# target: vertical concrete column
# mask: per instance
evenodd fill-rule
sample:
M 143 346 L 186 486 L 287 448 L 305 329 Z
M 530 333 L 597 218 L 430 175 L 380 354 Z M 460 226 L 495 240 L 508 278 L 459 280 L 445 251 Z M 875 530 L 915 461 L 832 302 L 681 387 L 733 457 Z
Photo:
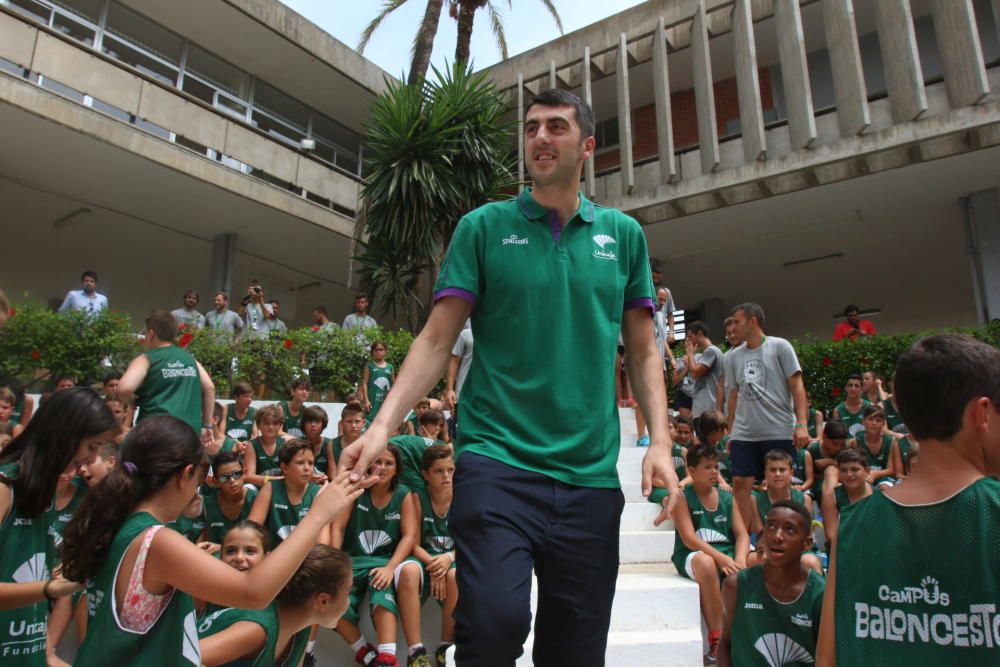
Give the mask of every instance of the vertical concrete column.
M 664 19 L 660 17 L 653 37 L 652 48 L 652 59 L 656 122 L 658 145 L 660 181 L 665 184 L 672 182 L 676 175 L 673 134 L 667 46 Z
M 977 104 L 989 95 L 990 91 L 978 29 L 971 0 L 932 0 L 932 12 L 937 42 L 941 55 L 946 89 L 951 106 L 955 108 Z
M 619 46 L 617 54 L 617 103 L 619 130 L 620 170 L 623 196 L 631 193 L 634 188 L 634 172 L 632 142 L 630 91 L 629 87 L 627 42 L 625 33 L 621 33 L 619 37 Z
M 584 48 L 581 77 L 583 98 L 586 103 L 592 107 L 591 61 L 590 48 L 588 46 Z M 592 198 L 595 196 L 596 187 L 595 176 L 595 158 L 593 154 L 585 161 L 585 193 L 587 197 Z
M 724 340 L 724 328 L 723 324 L 725 319 L 721 298 L 709 298 L 700 302 L 701 320 L 709 329 L 709 337 L 718 344 Z
M 717 168 L 720 162 L 720 156 L 709 41 L 704 0 L 698 0 L 692 26 L 691 41 L 692 61 L 701 164 L 703 174 L 709 174 Z
M 766 151 L 766 143 L 753 22 L 751 0 L 737 0 L 733 11 L 732 24 L 742 140 L 744 152 L 744 158 L 747 163 L 753 163 L 765 157 Z
M 554 60 L 551 60 L 549 66 L 549 88 L 554 89 L 558 87 L 556 63 Z
M 212 240 L 212 255 L 210 275 L 210 289 L 213 293 L 217 291 L 224 291 L 231 296 L 232 280 L 232 273 L 234 262 L 237 239 L 235 232 L 216 235 Z
M 799 0 L 775 0 L 774 6 L 783 86 L 786 102 L 791 144 L 793 149 L 801 149 L 809 147 L 816 138 L 817 134 L 811 88 L 806 56 Z
M 841 136 L 847 138 L 861 133 L 871 125 L 871 119 L 855 21 L 853 0 L 823 0 L 824 24 L 826 40 L 830 57 L 837 109 L 837 115 Z
M 974 192 L 962 201 L 965 207 L 967 226 L 967 239 L 973 278 L 973 289 L 976 294 L 980 323 L 985 323 L 1000 317 L 1000 191 L 993 189 Z
M 519 72 L 517 75 L 516 100 L 517 106 L 517 134 L 518 156 L 518 179 L 519 183 L 518 188 L 519 193 L 523 191 L 524 187 L 525 174 L 524 135 L 524 84 L 523 73 Z
M 927 111 L 928 105 L 909 0 L 874 0 L 878 36 L 892 115 L 894 122 L 901 123 L 919 118 Z

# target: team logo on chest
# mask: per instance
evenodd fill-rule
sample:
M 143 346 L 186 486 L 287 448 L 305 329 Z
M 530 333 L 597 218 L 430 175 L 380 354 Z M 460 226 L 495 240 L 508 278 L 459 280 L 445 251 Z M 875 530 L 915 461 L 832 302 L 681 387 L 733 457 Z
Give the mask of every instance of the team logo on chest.
M 592 237 L 592 241 L 599 247 L 593 251 L 593 257 L 606 260 L 617 261 L 617 255 L 613 249 L 608 248 L 617 244 L 616 239 L 606 234 L 599 234 Z
M 528 238 L 524 237 L 523 238 L 519 237 L 515 234 L 511 234 L 511 235 L 507 237 L 502 239 L 502 246 L 515 245 L 528 245 L 529 241 Z

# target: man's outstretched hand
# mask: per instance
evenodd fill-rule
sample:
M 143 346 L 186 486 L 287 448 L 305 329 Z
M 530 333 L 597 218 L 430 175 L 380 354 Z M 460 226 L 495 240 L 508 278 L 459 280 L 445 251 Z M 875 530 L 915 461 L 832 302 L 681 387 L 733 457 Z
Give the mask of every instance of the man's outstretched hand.
M 350 482 L 358 483 L 361 488 L 369 488 L 378 480 L 378 476 L 368 474 L 374 460 L 386 449 L 388 442 L 388 435 L 373 423 L 367 431 L 354 442 L 343 449 L 340 456 L 338 468 L 340 472 L 350 472 Z
M 654 522 L 655 526 L 672 517 L 674 508 L 676 504 L 679 491 L 679 481 L 673 464 L 671 444 L 669 440 L 665 443 L 652 443 L 643 459 L 642 468 L 642 483 L 641 487 L 643 497 L 648 497 L 652 491 L 653 485 L 659 486 L 667 489 L 669 493 L 667 504 Z

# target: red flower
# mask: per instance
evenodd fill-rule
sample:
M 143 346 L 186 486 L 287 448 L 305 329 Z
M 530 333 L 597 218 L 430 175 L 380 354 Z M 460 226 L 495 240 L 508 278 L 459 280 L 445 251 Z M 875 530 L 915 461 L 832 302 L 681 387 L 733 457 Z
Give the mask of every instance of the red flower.
M 186 324 L 183 323 L 179 325 L 178 330 L 178 331 L 182 331 L 186 329 Z
M 10 317 L 14 317 L 16 314 L 16 309 L 13 307 L 12 306 L 9 310 L 8 316 Z
M 287 349 L 291 349 L 293 345 L 292 340 L 290 339 L 285 339 L 284 342 L 284 347 Z
M 828 357 L 824 357 L 822 361 L 823 365 L 828 366 L 832 365 L 832 360 Z
M 41 355 L 39 350 L 36 349 L 31 351 L 31 358 L 36 361 L 38 361 L 39 360 Z
M 833 397 L 838 398 L 841 396 L 841 389 L 839 388 L 834 388 L 831 393 Z
M 315 332 L 319 331 L 320 328 L 319 325 L 313 325 L 311 328 L 312 331 Z
M 191 333 L 185 333 L 179 338 L 178 344 L 180 347 L 185 348 L 190 344 L 194 337 Z

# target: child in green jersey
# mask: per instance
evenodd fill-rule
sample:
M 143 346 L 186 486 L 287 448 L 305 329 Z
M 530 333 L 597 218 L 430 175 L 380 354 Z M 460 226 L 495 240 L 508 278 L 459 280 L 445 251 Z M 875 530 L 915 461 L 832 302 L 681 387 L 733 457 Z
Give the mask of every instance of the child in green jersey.
M 822 501 L 823 492 L 836 486 L 839 482 L 839 477 L 836 459 L 837 454 L 845 447 L 849 436 L 846 426 L 841 421 L 830 421 L 825 424 L 819 442 L 810 443 L 809 448 L 810 457 L 814 468 L 813 483 L 810 493 L 814 501 L 818 503 Z
M 213 437 L 212 444 L 205 449 L 211 463 L 218 454 L 231 451 L 236 452 L 241 456 L 245 450 L 246 444 L 238 441 L 227 434 L 223 428 L 225 416 L 225 407 L 216 401 L 213 416 Z
M 63 562 L 67 577 L 89 582 L 88 599 L 91 621 L 76 666 L 129 664 L 200 665 L 192 592 L 209 603 L 260 609 L 269 604 L 298 567 L 322 529 L 358 495 L 347 475 L 326 487 L 296 531 L 255 568 L 252 578 L 225 565 L 175 532 L 161 527 L 179 516 L 197 490 L 205 465 L 204 447 L 188 424 L 170 416 L 156 416 L 139 423 L 122 448 L 122 461 L 88 495 L 64 533 Z
M 244 519 L 235 523 L 225 533 L 221 541 L 220 558 L 222 562 L 239 571 L 246 572 L 260 564 L 267 555 L 269 543 L 268 534 L 264 527 L 250 519 Z
M 298 667 L 304 658 L 310 626 L 333 627 L 348 606 L 351 581 L 351 563 L 346 554 L 326 545 L 317 545 L 312 548 L 299 568 L 271 605 L 260 611 L 231 608 L 214 611 L 201 621 L 198 628 L 203 665 L 210 667 L 217 665 L 251 665 L 255 667 Z
M 377 341 L 371 345 L 372 359 L 367 362 L 363 370 L 359 388 L 367 419 L 371 422 L 375 418 L 389 390 L 396 380 L 394 366 L 386 361 L 387 347 L 383 341 Z
M 340 455 L 344 448 L 356 441 L 362 434 L 365 426 L 364 411 L 360 403 L 356 402 L 348 402 L 342 410 L 339 425 L 341 435 L 334 439 L 332 443 L 333 466 L 335 470 L 339 462 Z
M 920 444 L 920 463 L 903 482 L 844 510 L 830 568 L 817 660 L 821 667 L 860 665 L 901 666 L 924 665 L 975 666 L 1000 664 L 1000 619 L 996 607 L 1000 585 L 1000 484 L 995 477 L 1000 476 L 1000 350 L 962 334 L 944 334 L 921 339 L 899 357 L 893 393 L 908 430 Z
M 11 431 L 11 435 L 15 437 L 23 431 L 23 427 L 13 418 L 16 402 L 16 397 L 13 391 L 6 387 L 0 387 L 0 427 L 9 427 Z
M 836 456 L 839 484 L 832 488 L 824 489 L 822 504 L 822 510 L 824 521 L 824 530 L 828 545 L 834 543 L 839 527 L 839 518 L 841 510 L 872 495 L 873 490 L 867 479 L 870 474 L 867 456 L 857 448 L 850 447 L 843 450 Z
M 351 605 L 337 625 L 337 631 L 355 652 L 355 658 L 360 664 L 378 667 L 396 667 L 396 617 L 398 610 L 395 597 L 395 583 L 400 566 L 411 553 L 419 535 L 420 515 L 413 495 L 407 487 L 399 485 L 398 474 L 402 464 L 399 448 L 390 444 L 373 462 L 371 470 L 377 481 L 358 498 L 350 509 L 337 516 L 332 529 L 332 543 L 350 555 L 353 562 L 353 582 L 350 593 Z M 371 615 L 379 643 L 377 647 L 368 642 L 358 626 L 361 602 L 368 595 Z
M 412 412 L 405 422 L 405 434 L 410 435 L 418 435 L 420 428 L 419 417 L 427 410 L 431 407 L 429 397 L 424 397 L 414 407 Z
M 253 398 L 253 390 L 249 382 L 241 381 L 234 384 L 231 392 L 234 402 L 227 407 L 225 419 L 225 430 L 227 435 L 236 440 L 244 442 L 248 441 L 259 434 L 255 421 L 256 410 L 251 405 Z
M 728 576 L 723 585 L 725 618 L 717 665 L 724 667 L 806 667 L 813 665 L 819 631 L 825 583 L 821 575 L 806 566 L 802 560 L 812 541 L 810 533 L 811 513 L 802 504 L 792 500 L 777 500 L 765 515 L 761 542 L 770 556 L 761 564 Z
M 303 438 L 311 445 L 314 456 L 314 472 L 312 481 L 319 484 L 334 477 L 336 472 L 336 465 L 333 453 L 333 439 L 322 436 L 329 423 L 329 418 L 326 412 L 322 407 L 313 405 L 304 408 L 301 415 L 301 427 L 304 433 Z
M 248 518 L 268 528 L 271 544 L 275 546 L 288 537 L 307 514 L 319 490 L 319 486 L 311 481 L 314 471 L 314 458 L 311 446 L 305 439 L 295 439 L 288 442 L 279 452 L 279 462 L 282 477 L 272 480 L 258 491 Z M 327 529 L 323 529 L 317 541 L 325 543 L 329 542 L 329 534 Z
M 721 635 L 723 616 L 720 578 L 745 568 L 749 545 L 748 532 L 732 494 L 718 489 L 718 454 L 715 448 L 704 444 L 692 447 L 687 454 L 688 473 L 693 481 L 678 498 L 674 513 L 677 536 L 675 540 L 672 561 L 679 574 L 698 583 L 703 617 L 708 630 L 709 659 L 714 660 Z
M 679 416 L 675 418 L 676 438 L 675 443 L 686 449 L 696 443 L 692 419 L 684 416 Z
M 217 485 L 218 493 L 208 494 L 204 499 L 205 540 L 213 545 L 208 549 L 209 553 L 216 553 L 222 543 L 223 538 L 232 527 L 249 516 L 257 491 L 245 486 L 243 466 L 239 455 L 233 451 L 226 451 L 216 456 L 211 465 L 212 473 Z
M 764 462 L 766 489 L 754 493 L 751 499 L 754 511 L 749 525 L 751 532 L 758 534 L 757 549 L 748 555 L 748 567 L 767 560 L 768 556 L 766 542 L 761 540 L 769 510 L 776 502 L 790 500 L 803 505 L 809 513 L 811 528 L 812 499 L 802 491 L 791 486 L 793 463 L 788 451 L 775 449 L 766 453 Z M 807 553 L 802 556 L 802 565 L 822 574 L 822 566 L 818 557 L 812 553 Z
M 454 544 L 447 524 L 453 496 L 452 482 L 455 469 L 452 451 L 447 445 L 435 444 L 426 448 L 422 455 L 421 472 L 427 487 L 415 493 L 421 516 L 421 537 L 413 549 L 413 553 L 401 566 L 397 584 L 398 604 L 404 633 L 408 646 L 408 667 L 432 667 L 422 642 L 420 617 L 422 604 L 432 595 L 442 606 L 441 642 L 435 654 L 435 665 L 445 665 L 445 654 L 454 641 L 454 620 L 452 616 L 458 598 Z
M 48 544 L 46 510 L 52 505 L 60 475 L 74 475 L 82 465 L 91 459 L 102 442 L 107 441 L 114 426 L 114 417 L 100 396 L 88 388 L 71 388 L 50 397 L 40 408 L 23 432 L 9 444 L 0 458 L 0 611 L 0 661 L 5 666 L 44 666 L 46 662 L 46 601 L 68 596 L 82 587 L 61 577 L 51 579 L 47 560 Z
M 878 406 L 870 405 L 864 408 L 862 423 L 865 431 L 856 435 L 850 446 L 856 447 L 866 455 L 868 462 L 869 474 L 866 482 L 874 486 L 891 486 L 895 481 L 895 463 L 899 457 L 898 446 L 894 437 L 890 434 L 884 433 L 886 421 L 884 410 Z
M 281 408 L 284 418 L 282 436 L 290 438 L 301 438 L 304 434 L 301 425 L 302 413 L 305 401 L 309 396 L 311 389 L 311 384 L 307 377 L 299 377 L 292 380 L 290 387 L 290 399 L 280 401 L 277 405 Z
M 862 379 L 860 374 L 855 373 L 848 376 L 845 386 L 845 399 L 835 407 L 831 417 L 844 423 L 847 427 L 851 437 L 854 437 L 864 429 L 862 422 L 864 408 L 870 403 L 862 397 Z
M 273 478 L 278 478 L 282 474 L 277 460 L 281 449 L 285 444 L 285 438 L 278 436 L 284 424 L 284 415 L 278 405 L 267 405 L 256 411 L 255 421 L 260 432 L 259 436 L 252 439 L 245 452 L 244 459 L 244 473 L 247 483 L 254 485 L 259 491 Z
M 441 442 L 440 437 L 442 429 L 446 430 L 446 421 L 442 412 L 438 410 L 428 409 L 420 417 L 420 429 L 416 435 L 395 436 L 389 441 L 398 447 L 401 453 L 402 465 L 400 472 L 400 483 L 415 491 L 425 488 L 426 484 L 422 474 L 422 461 L 424 452 L 428 447 Z

